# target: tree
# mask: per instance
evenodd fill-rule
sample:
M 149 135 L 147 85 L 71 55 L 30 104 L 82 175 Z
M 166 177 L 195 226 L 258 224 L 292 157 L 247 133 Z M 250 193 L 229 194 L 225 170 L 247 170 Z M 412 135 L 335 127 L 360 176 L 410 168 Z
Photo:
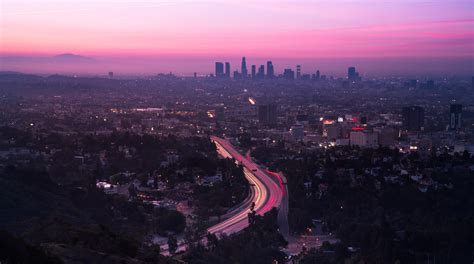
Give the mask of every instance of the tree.
M 168 245 L 169 253 L 173 255 L 176 251 L 178 247 L 177 238 L 172 235 L 171 234 L 168 238 L 168 242 L 167 240 Z
M 181 213 L 175 210 L 172 210 L 162 209 L 157 212 L 156 211 L 157 217 L 155 225 L 157 226 L 157 231 L 160 233 L 164 233 L 168 231 L 171 231 L 175 233 L 180 233 L 184 230 L 186 225 L 186 221 L 185 216 Z
M 211 250 L 215 249 L 218 245 L 218 239 L 216 235 L 214 234 L 208 233 L 206 237 L 207 241 L 207 246 L 209 250 Z
M 249 213 L 248 214 L 248 221 L 251 226 L 254 222 L 255 223 L 256 212 L 253 210 Z
M 188 263 L 253 263 L 257 264 L 272 263 L 275 259 L 280 263 L 284 263 L 285 254 L 279 250 L 287 245 L 287 243 L 278 231 L 277 220 L 277 211 L 273 210 L 263 216 L 256 215 L 253 224 L 239 233 L 231 236 L 223 236 L 217 241 L 213 235 L 207 237 L 209 246 L 205 248 L 199 244 L 195 247 L 189 248 L 188 253 L 184 257 L 184 261 Z
M 146 249 L 144 256 L 144 260 L 148 262 L 156 262 L 156 260 L 160 258 L 161 249 L 159 245 L 154 245 L 154 246 L 147 248 Z

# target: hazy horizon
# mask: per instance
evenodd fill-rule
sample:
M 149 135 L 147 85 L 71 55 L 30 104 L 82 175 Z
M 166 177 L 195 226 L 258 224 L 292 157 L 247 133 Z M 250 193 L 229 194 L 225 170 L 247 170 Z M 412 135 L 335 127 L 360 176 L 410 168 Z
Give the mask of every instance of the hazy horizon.
M 317 69 L 326 74 L 343 74 L 348 66 L 356 66 L 362 74 L 405 75 L 469 75 L 474 73 L 474 8 L 471 0 L 403 0 L 386 2 L 372 0 L 294 1 L 281 0 L 235 1 L 203 0 L 177 0 L 173 1 L 155 0 L 82 1 L 74 0 L 3 0 L 0 6 L 0 46 L 1 70 L 11 70 L 47 73 L 101 73 L 105 71 L 136 73 L 172 72 L 185 75 L 194 73 L 205 74 L 213 72 L 214 61 L 230 61 L 234 70 L 240 68 L 240 57 L 247 56 L 249 65 L 272 60 L 278 72 L 301 63 L 304 72 L 313 72 Z M 23 59 L 25 57 L 50 57 L 62 53 L 72 53 L 99 59 L 94 65 L 56 64 Z
M 139 57 L 92 57 L 82 54 L 74 54 L 94 59 L 90 61 L 77 61 L 73 60 L 57 61 L 53 56 L 1 56 L 0 71 L 14 71 L 38 74 L 71 74 L 104 75 L 111 70 L 117 75 L 138 75 L 164 73 L 172 73 L 184 76 L 191 76 L 195 72 L 199 75 L 206 75 L 214 73 L 214 65 L 215 61 L 230 62 L 232 70 L 240 70 L 241 57 L 212 57 L 175 55 Z M 346 76 L 348 66 L 355 66 L 363 76 L 374 76 L 378 75 L 387 76 L 467 76 L 474 74 L 473 61 L 469 58 L 355 58 L 253 58 L 247 56 L 247 65 L 265 65 L 269 59 L 274 62 L 276 74 L 282 73 L 285 68 L 295 68 L 297 64 L 301 65 L 303 73 L 315 73 L 317 69 L 324 75 Z

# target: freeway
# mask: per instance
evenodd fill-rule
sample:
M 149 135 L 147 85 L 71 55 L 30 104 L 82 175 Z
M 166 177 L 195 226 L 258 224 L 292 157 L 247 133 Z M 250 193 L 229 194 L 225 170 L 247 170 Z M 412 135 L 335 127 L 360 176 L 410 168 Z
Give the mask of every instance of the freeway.
M 220 155 L 227 158 L 234 158 L 236 162 L 243 165 L 245 176 L 249 182 L 251 187 L 251 199 L 249 199 L 249 205 L 253 202 L 255 204 L 254 209 L 258 215 L 262 215 L 269 211 L 274 207 L 279 208 L 284 198 L 285 190 L 284 186 L 281 183 L 281 179 L 269 174 L 261 168 L 248 156 L 247 157 L 238 152 L 227 140 L 217 137 L 211 135 L 211 140 L 216 144 L 217 150 Z M 232 234 L 240 231 L 248 226 L 248 214 L 250 211 L 250 206 L 243 207 L 241 211 L 237 212 L 229 218 L 209 228 L 208 232 L 219 235 L 220 234 Z
M 245 201 L 226 215 L 228 218 L 207 229 L 208 232 L 219 236 L 224 234 L 228 235 L 239 232 L 249 226 L 248 215 L 252 203 L 254 203 L 254 209 L 258 215 L 262 215 L 268 212 L 274 207 L 281 208 L 278 218 L 279 225 L 281 225 L 280 229 L 284 230 L 288 230 L 287 216 L 288 212 L 287 208 L 286 185 L 286 180 L 283 181 L 278 174 L 266 171 L 258 166 L 252 159 L 250 155 L 244 156 L 235 149 L 229 141 L 215 136 L 211 136 L 211 141 L 215 143 L 218 152 L 222 157 L 235 159 L 236 163 L 244 165 L 244 174 L 250 185 L 250 190 L 249 195 Z M 178 240 L 178 251 L 184 251 L 186 246 L 183 240 Z M 168 244 L 161 244 L 162 254 L 169 255 Z M 283 232 L 284 235 L 288 232 Z M 202 241 L 205 242 L 205 237 Z M 285 224 L 280 224 L 282 222 Z

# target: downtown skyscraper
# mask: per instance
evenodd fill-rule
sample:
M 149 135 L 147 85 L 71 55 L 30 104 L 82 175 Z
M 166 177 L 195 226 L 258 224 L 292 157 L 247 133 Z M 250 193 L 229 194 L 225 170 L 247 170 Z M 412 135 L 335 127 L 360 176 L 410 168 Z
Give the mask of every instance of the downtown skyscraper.
M 224 64 L 221 62 L 216 62 L 215 65 L 215 77 L 220 78 L 224 77 Z
M 274 73 L 274 68 L 272 62 L 273 61 L 267 61 L 267 78 L 269 78 L 269 79 L 274 77 L 275 76 Z
M 263 79 L 265 75 L 265 67 L 264 65 L 260 65 L 258 69 L 258 71 L 256 77 L 259 79 Z
M 350 81 L 355 81 L 360 80 L 360 77 L 359 72 L 357 72 L 355 67 L 352 66 L 348 68 L 348 72 L 347 79 Z
M 229 62 L 225 62 L 225 77 L 228 79 L 230 79 L 231 73 L 231 69 L 230 64 Z
M 242 78 L 244 78 L 244 79 L 248 77 L 248 72 L 246 62 L 246 58 L 244 57 L 243 56 L 241 66 L 241 70 Z

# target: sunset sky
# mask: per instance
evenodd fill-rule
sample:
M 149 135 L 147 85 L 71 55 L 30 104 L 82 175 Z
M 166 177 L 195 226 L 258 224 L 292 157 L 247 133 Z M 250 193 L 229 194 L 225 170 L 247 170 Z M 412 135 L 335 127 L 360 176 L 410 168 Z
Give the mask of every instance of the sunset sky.
M 184 58 L 188 57 L 201 58 L 209 61 L 244 56 L 258 59 L 338 59 L 424 59 L 467 60 L 472 62 L 474 55 L 474 5 L 472 0 L 256 0 L 218 0 L 214 1 L 194 0 L 153 1 L 111 0 L 94 1 L 85 0 L 0 0 L 0 56 L 51 56 L 67 52 L 86 56 L 112 59 L 123 58 Z

